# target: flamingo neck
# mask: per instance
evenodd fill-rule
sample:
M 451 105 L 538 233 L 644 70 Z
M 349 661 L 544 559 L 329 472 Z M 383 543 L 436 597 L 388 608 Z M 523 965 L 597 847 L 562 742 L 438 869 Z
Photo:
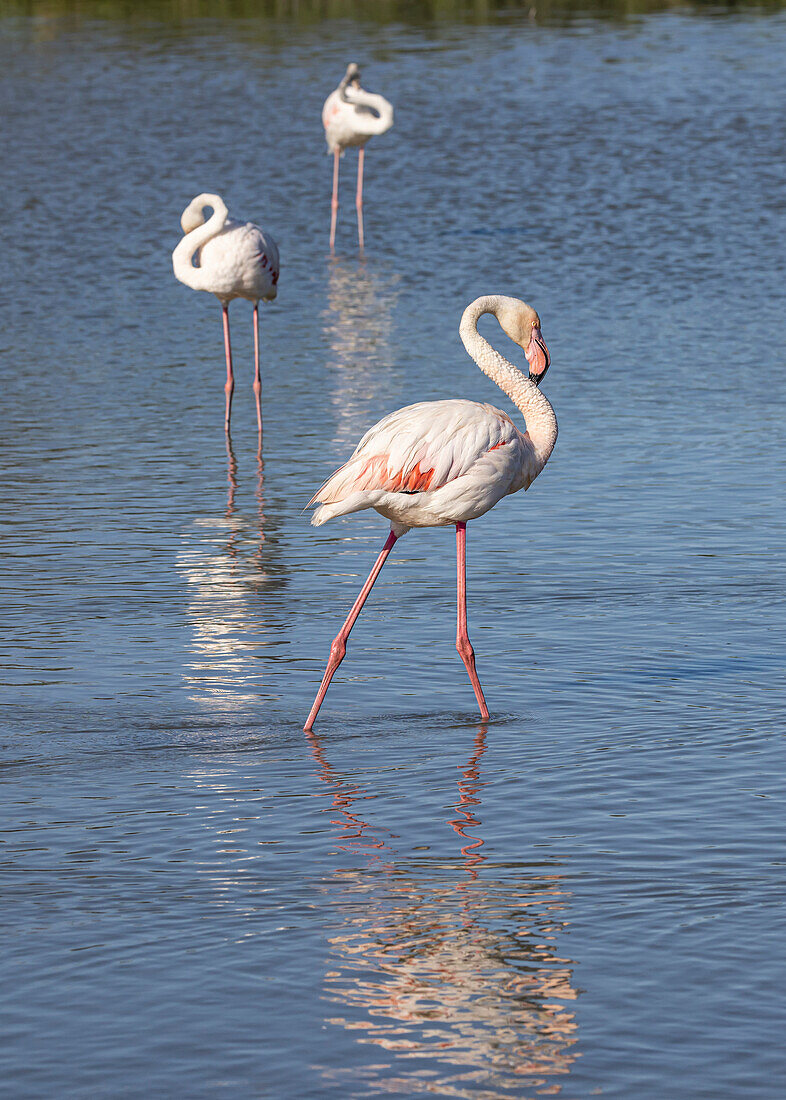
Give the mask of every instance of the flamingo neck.
M 185 234 L 174 250 L 172 257 L 175 276 L 183 283 L 196 290 L 206 289 L 204 277 L 200 267 L 193 264 L 194 257 L 207 241 L 216 236 L 223 228 L 227 220 L 228 214 L 227 208 L 220 196 L 208 193 L 204 193 L 194 198 L 184 212 L 180 220 Z M 203 213 L 205 207 L 211 207 L 213 212 L 206 222 Z
M 480 316 L 488 313 L 498 317 L 498 311 L 504 300 L 499 294 L 480 297 L 466 309 L 461 320 L 459 331 L 464 346 L 479 368 L 499 386 L 520 410 L 525 419 L 528 435 L 533 445 L 539 468 L 543 468 L 551 454 L 557 439 L 557 420 L 553 409 L 547 398 L 533 382 L 501 354 L 478 332 L 477 326 Z
M 393 126 L 393 107 L 384 97 L 378 94 L 369 93 L 359 88 L 346 89 L 345 100 L 354 106 L 370 108 L 370 111 L 360 111 L 356 113 L 355 122 L 358 131 L 369 136 L 382 134 Z

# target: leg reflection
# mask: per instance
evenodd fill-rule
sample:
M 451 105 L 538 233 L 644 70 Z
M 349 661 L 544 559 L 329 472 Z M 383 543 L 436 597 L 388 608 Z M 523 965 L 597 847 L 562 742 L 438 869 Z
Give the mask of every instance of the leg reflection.
M 231 436 L 229 432 L 225 435 L 227 459 L 227 478 L 228 484 L 227 507 L 225 514 L 228 519 L 233 516 L 235 505 L 235 497 L 237 489 L 237 462 L 232 444 Z
M 330 810 L 339 816 L 331 819 L 331 824 L 338 829 L 338 850 L 347 851 L 355 849 L 375 849 L 378 853 L 382 851 L 392 851 L 359 813 L 354 811 L 354 804 L 369 797 L 353 780 L 339 775 L 331 766 L 326 758 L 322 742 L 312 730 L 305 732 L 311 746 L 312 755 L 319 767 L 318 777 L 329 789 L 332 795 Z M 396 835 L 390 832 L 391 838 Z
M 257 508 L 259 539 L 259 546 L 256 557 L 261 566 L 262 560 L 262 549 L 265 542 L 265 526 L 266 520 L 264 498 L 264 464 L 262 446 L 262 431 L 260 426 L 258 439 L 257 462 L 257 482 L 255 492 Z
M 230 432 L 227 430 L 225 436 L 227 459 L 227 480 L 228 484 L 227 497 L 227 504 L 225 516 L 229 522 L 229 535 L 226 545 L 226 553 L 232 560 L 237 558 L 237 549 L 238 527 L 237 522 L 233 520 L 235 509 L 235 501 L 238 485 L 237 475 L 238 466 L 232 443 Z
M 482 784 L 479 771 L 480 761 L 486 749 L 487 727 L 481 726 L 476 737 L 473 754 L 462 770 L 462 777 L 458 782 L 460 797 L 454 808 L 461 816 L 448 822 L 461 838 L 470 842 L 461 847 L 461 853 L 466 862 L 466 869 L 471 878 L 477 878 L 478 866 L 487 858 L 476 851 L 485 844 L 482 838 L 464 832 L 468 828 L 479 828 L 482 823 L 473 814 L 472 807 L 480 807 L 481 803 L 478 793 Z

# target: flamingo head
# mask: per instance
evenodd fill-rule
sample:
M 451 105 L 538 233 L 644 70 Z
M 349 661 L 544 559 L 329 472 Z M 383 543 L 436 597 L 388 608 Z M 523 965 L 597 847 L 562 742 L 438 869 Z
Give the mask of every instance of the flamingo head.
M 350 63 L 342 80 L 340 86 L 342 94 L 349 85 L 355 88 L 360 88 L 360 71 L 359 66 L 355 63 Z
M 505 334 L 523 349 L 529 365 L 529 380 L 539 386 L 550 365 L 550 354 L 541 333 L 541 323 L 537 312 L 526 303 L 518 299 L 503 297 L 497 311 L 497 318 Z
M 206 208 L 210 209 L 222 226 L 225 222 L 227 217 L 227 208 L 221 197 L 217 194 L 204 192 L 194 198 L 181 215 L 181 226 L 185 235 L 203 225 L 206 221 L 204 212 Z
M 205 223 L 205 218 L 202 208 L 196 208 L 193 203 L 183 211 L 181 218 L 181 228 L 186 235 Z

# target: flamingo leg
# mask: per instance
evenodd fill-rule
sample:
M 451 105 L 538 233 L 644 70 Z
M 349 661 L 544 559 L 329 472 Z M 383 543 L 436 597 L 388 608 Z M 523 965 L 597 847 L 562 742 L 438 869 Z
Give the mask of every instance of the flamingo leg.
M 331 210 L 330 248 L 333 252 L 335 241 L 337 215 L 338 209 L 338 192 L 339 170 L 339 159 L 340 153 L 337 148 L 334 152 L 333 191 L 332 197 Z
M 384 546 L 346 620 L 331 646 L 329 660 L 316 698 L 304 727 L 306 733 L 311 730 L 331 681 L 346 653 L 346 642 L 368 596 L 397 538 L 396 534 L 391 530 Z
M 234 379 L 233 375 L 229 325 L 228 312 L 228 303 L 223 303 L 222 308 L 224 338 L 227 372 L 227 377 L 224 389 L 226 397 L 225 420 L 225 430 L 229 433 L 232 396 L 234 388 Z
M 476 696 L 482 719 L 489 719 L 489 713 L 475 666 L 475 654 L 469 639 L 467 629 L 466 586 L 466 523 L 460 521 L 456 524 L 457 546 L 457 626 L 456 647 L 467 669 Z
M 260 364 L 259 341 L 259 327 L 258 302 L 255 302 L 253 312 L 254 338 L 255 364 L 255 376 L 253 387 L 256 400 L 256 405 L 258 425 L 258 431 L 260 439 L 260 448 L 261 446 L 262 420 L 261 415 L 261 381 Z
M 359 148 L 356 200 L 359 245 L 360 249 L 364 249 L 363 205 L 362 196 L 363 180 L 364 158 L 364 146 Z

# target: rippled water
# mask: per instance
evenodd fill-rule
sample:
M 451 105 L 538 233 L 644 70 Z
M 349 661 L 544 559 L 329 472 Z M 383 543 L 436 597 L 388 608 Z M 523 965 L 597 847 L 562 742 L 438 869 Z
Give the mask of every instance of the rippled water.
M 462 1097 L 779 1098 L 784 1076 L 784 517 L 782 500 L 785 16 L 747 12 L 549 23 L 514 14 L 467 23 L 111 18 L 10 14 L 0 24 L 4 105 L 1 468 L 5 495 L 1 807 L 0 1092 L 11 1097 Z M 561 425 L 552 462 L 528 493 L 506 500 L 468 530 L 470 630 L 493 719 L 479 726 L 471 688 L 454 649 L 454 539 L 450 530 L 414 532 L 398 543 L 359 622 L 311 738 L 301 732 L 332 638 L 387 533 L 373 512 L 311 530 L 302 506 L 373 420 L 409 401 L 455 395 L 506 403 L 464 354 L 456 330 L 465 303 L 491 290 L 523 295 L 538 308 L 554 363 L 545 384 Z M 263 222 L 282 246 L 280 299 L 263 310 L 264 444 L 257 454 L 249 309 L 232 306 L 237 378 L 231 447 L 224 442 L 220 307 L 174 281 L 169 260 L 183 206 L 203 189 L 221 191 L 234 213 Z M 354 247 L 351 156 L 345 158 L 337 256 L 327 255 L 330 175 L 318 113 L 349 58 L 364 63 L 366 84 L 395 101 L 396 128 L 367 147 L 366 257 Z

